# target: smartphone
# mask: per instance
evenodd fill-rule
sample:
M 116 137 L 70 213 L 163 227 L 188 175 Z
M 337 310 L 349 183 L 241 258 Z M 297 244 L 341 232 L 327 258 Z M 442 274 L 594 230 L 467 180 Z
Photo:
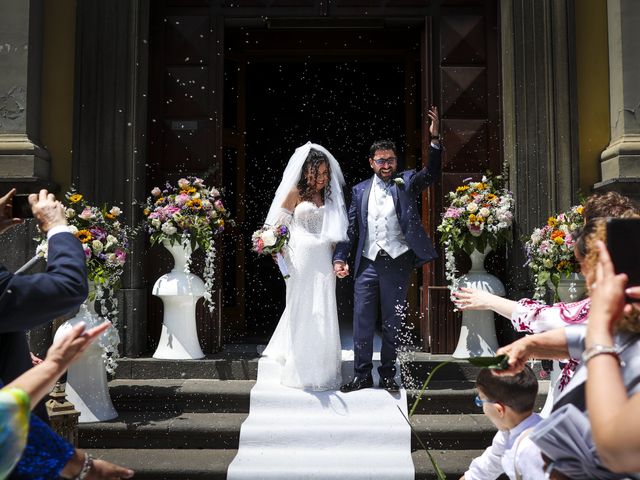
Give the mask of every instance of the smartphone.
M 12 202 L 12 209 L 13 217 L 20 218 L 32 218 L 33 216 L 32 210 L 30 205 L 28 201 L 28 194 L 18 194 L 13 197 Z
M 636 286 L 640 285 L 640 218 L 612 218 L 607 221 L 607 247 L 613 263 L 616 274 L 625 273 L 628 277 L 628 286 Z

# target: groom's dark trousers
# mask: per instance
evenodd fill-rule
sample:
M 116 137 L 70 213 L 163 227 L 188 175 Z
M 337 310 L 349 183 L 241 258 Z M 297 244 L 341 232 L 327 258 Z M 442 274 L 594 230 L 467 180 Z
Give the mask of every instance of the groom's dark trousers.
M 415 263 L 415 255 L 411 250 L 394 259 L 385 254 L 378 254 L 375 261 L 362 257 L 354 286 L 354 370 L 356 376 L 364 377 L 370 374 L 372 367 L 373 342 L 375 323 L 371 320 L 377 318 L 379 310 L 381 315 L 382 334 L 381 363 L 379 373 L 381 378 L 391 378 L 395 376 L 396 351 L 402 332 L 401 320 L 404 313 L 408 282 Z

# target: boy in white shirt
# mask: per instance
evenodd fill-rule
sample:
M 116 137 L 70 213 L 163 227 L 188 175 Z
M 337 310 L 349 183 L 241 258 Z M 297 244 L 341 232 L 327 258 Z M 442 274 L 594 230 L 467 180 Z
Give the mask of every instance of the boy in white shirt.
M 504 473 L 512 480 L 544 480 L 543 461 L 539 448 L 528 439 L 529 430 L 542 420 L 533 410 L 539 384 L 531 368 L 526 366 L 522 372 L 513 376 L 498 376 L 493 374 L 491 370 L 485 368 L 480 371 L 476 383 L 477 392 L 476 405 L 481 406 L 484 413 L 498 429 L 490 447 L 479 457 L 472 461 L 469 468 L 459 480 L 494 480 Z

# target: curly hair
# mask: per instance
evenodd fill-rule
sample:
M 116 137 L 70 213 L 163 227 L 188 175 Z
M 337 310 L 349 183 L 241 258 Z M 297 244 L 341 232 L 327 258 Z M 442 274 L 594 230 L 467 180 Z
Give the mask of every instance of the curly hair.
M 626 212 L 633 211 L 640 214 L 640 209 L 637 203 L 631 199 L 616 192 L 608 192 L 601 194 L 595 194 L 588 197 L 584 204 L 583 215 L 586 223 L 592 219 L 598 218 L 615 217 L 619 217 Z
M 325 154 L 320 151 L 313 149 L 311 149 L 301 169 L 300 177 L 297 186 L 298 191 L 301 198 L 307 200 L 311 198 L 315 188 L 307 183 L 307 173 L 310 172 L 314 181 L 317 177 L 319 168 L 322 164 L 325 164 L 327 168 L 327 183 L 322 192 L 323 201 L 327 198 L 329 198 L 331 193 L 331 173 L 330 164 Z
M 380 140 L 373 143 L 370 148 L 370 158 L 374 158 L 376 151 L 381 150 L 390 150 L 397 154 L 396 146 L 394 142 L 390 140 Z
M 602 241 L 606 243 L 607 237 L 607 218 L 597 218 L 591 221 L 590 233 L 585 235 L 586 249 L 585 261 L 590 271 L 595 272 L 599 258 L 599 251 L 596 244 L 598 240 Z M 624 316 L 617 326 L 618 330 L 628 331 L 640 333 L 640 321 L 636 310 L 633 314 Z M 624 212 L 616 218 L 640 218 L 640 216 L 637 211 L 632 209 Z M 593 288 L 589 284 L 587 288 Z

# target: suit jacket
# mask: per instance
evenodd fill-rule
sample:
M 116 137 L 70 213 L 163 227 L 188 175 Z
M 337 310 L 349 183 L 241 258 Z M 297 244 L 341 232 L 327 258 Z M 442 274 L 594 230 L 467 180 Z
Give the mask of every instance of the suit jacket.
M 441 160 L 442 150 L 430 146 L 428 165 L 418 171 L 412 170 L 402 172 L 396 177 L 402 179 L 403 184 L 394 183 L 390 188 L 399 222 L 406 241 L 416 257 L 416 267 L 437 258 L 437 254 L 431 241 L 423 228 L 417 203 L 417 196 L 438 178 L 441 170 Z M 333 257 L 334 261 L 346 261 L 355 244 L 356 247 L 354 267 L 353 273 L 357 274 L 364 248 L 368 225 L 368 200 L 374 178 L 369 178 L 352 188 L 352 199 L 348 213 L 349 223 L 347 234 L 349 239 L 337 245 Z
M 26 331 L 44 324 L 79 307 L 88 294 L 87 270 L 84 252 L 78 239 L 70 233 L 64 232 L 52 236 L 49 241 L 47 268 L 45 272 L 31 275 L 14 275 L 0 265 L 0 380 L 6 384 L 31 367 Z

